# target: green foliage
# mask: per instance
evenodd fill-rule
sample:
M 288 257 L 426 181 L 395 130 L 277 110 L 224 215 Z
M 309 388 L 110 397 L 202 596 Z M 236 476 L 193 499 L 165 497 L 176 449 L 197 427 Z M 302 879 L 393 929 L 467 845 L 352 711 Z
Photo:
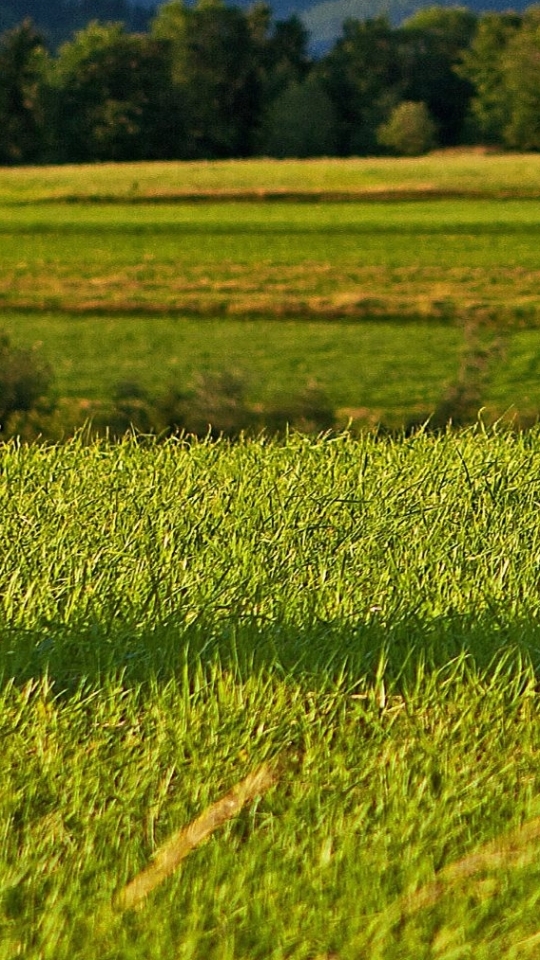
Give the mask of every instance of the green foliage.
M 164 155 L 198 157 L 244 156 L 250 153 L 259 110 L 259 75 L 255 55 L 255 46 L 248 21 L 240 10 L 219 3 L 199 4 L 192 8 L 186 8 L 177 0 L 160 7 L 152 28 L 153 35 L 165 45 L 169 73 L 171 114 L 169 119 L 174 146 Z
M 504 138 L 508 146 L 524 150 L 540 150 L 540 7 L 531 7 L 523 19 L 521 28 L 511 36 L 506 47 L 503 59 L 503 74 L 508 100 L 508 123 L 504 130 Z
M 45 89 L 48 62 L 43 40 L 33 27 L 29 20 L 25 20 L 22 24 L 3 34 L 0 39 L 0 163 L 30 163 L 44 158 L 48 139 Z
M 412 101 L 403 101 L 394 108 L 387 122 L 378 128 L 378 140 L 381 145 L 387 147 L 394 153 L 409 156 L 417 156 L 428 152 L 436 146 L 436 128 L 426 104 Z
M 241 377 L 224 370 L 219 372 L 200 373 L 191 388 L 183 391 L 173 383 L 168 390 L 158 401 L 157 408 L 164 427 L 170 431 L 183 431 L 203 437 L 208 436 L 235 436 L 252 425 L 253 418 L 245 399 L 245 385 Z
M 50 393 L 53 381 L 52 368 L 34 351 L 11 346 L 9 336 L 0 335 L 0 429 L 4 439 L 14 435 L 22 435 L 31 438 L 38 433 L 46 420 L 46 414 L 51 411 L 53 404 Z
M 344 25 L 343 34 L 320 65 L 320 73 L 337 114 L 338 152 L 343 154 L 376 152 L 376 130 L 385 119 L 390 108 L 400 99 L 400 71 L 397 53 L 397 37 L 386 18 L 382 17 L 362 22 L 349 19 Z
M 502 144 L 504 139 L 504 133 L 509 121 L 509 101 L 503 68 L 503 58 L 509 41 L 519 28 L 522 19 L 514 14 L 487 14 L 480 18 L 475 35 L 469 48 L 461 52 L 461 60 L 456 69 L 458 74 L 471 82 L 475 91 L 470 106 L 473 138 L 487 143 Z
M 303 157 L 330 156 L 335 152 L 336 140 L 336 113 L 333 105 L 323 86 L 313 76 L 302 83 L 293 82 L 280 93 L 268 108 L 260 144 L 260 153 L 279 158 L 290 157 Z
M 164 111 L 167 105 L 161 100 L 166 78 L 165 66 L 158 45 L 141 36 L 127 33 L 121 24 L 102 25 L 93 22 L 62 47 L 54 66 L 56 150 L 60 158 L 78 161 L 92 161 L 105 159 L 122 160 L 154 156 L 160 152 L 159 135 L 165 125 Z
M 399 53 L 402 64 L 403 81 L 401 99 L 425 102 L 437 126 L 439 140 L 443 146 L 463 142 L 465 120 L 473 88 L 468 79 L 458 74 L 455 68 L 464 50 L 468 49 L 474 35 L 477 21 L 475 15 L 465 7 L 447 7 L 435 6 L 419 10 L 406 22 L 398 34 L 401 41 Z
M 188 5 L 181 0 L 169 0 L 157 8 L 148 33 L 131 33 L 119 22 L 92 22 L 83 27 L 50 59 L 29 20 L 4 34 L 0 44 L 0 65 L 4 83 L 0 89 L 0 160 L 11 163 L 157 159 L 238 158 L 268 153 L 277 157 L 374 154 L 380 146 L 378 131 L 402 102 L 424 103 L 436 125 L 439 143 L 445 147 L 473 141 L 502 144 L 519 149 L 536 149 L 535 121 L 538 92 L 535 52 L 537 15 L 533 6 L 523 16 L 486 14 L 479 19 L 465 8 L 430 7 L 421 10 L 396 29 L 386 17 L 345 21 L 342 34 L 328 52 L 316 61 L 309 56 L 307 29 L 296 15 L 273 23 L 270 7 L 263 4 L 247 11 L 213 0 Z M 127 11 L 124 0 L 102 0 L 103 21 L 110 21 L 111 10 Z M 87 19 L 84 2 L 75 11 L 82 24 Z

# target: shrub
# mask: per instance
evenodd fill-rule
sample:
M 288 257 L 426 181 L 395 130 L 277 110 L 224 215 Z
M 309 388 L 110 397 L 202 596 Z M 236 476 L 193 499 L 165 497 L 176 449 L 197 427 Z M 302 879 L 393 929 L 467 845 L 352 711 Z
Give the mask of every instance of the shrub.
M 138 433 L 147 434 L 155 432 L 158 428 L 156 411 L 152 400 L 145 389 L 135 382 L 125 380 L 118 383 L 115 387 L 113 393 L 113 416 L 109 426 L 114 436 L 123 435 L 130 430 L 134 430 Z
M 55 404 L 51 394 L 53 375 L 52 368 L 33 350 L 12 347 L 8 336 L 3 333 L 0 337 L 0 427 L 2 436 L 6 438 L 16 435 L 21 435 L 26 439 L 31 439 L 41 433 L 44 424 L 54 408 Z
M 165 395 L 156 404 L 158 415 L 164 427 L 170 431 L 184 430 L 198 436 L 235 436 L 253 426 L 253 414 L 245 399 L 245 385 L 242 379 L 234 373 L 225 371 L 200 374 L 190 389 L 186 391 L 172 385 Z
M 317 434 L 330 430 L 335 426 L 336 416 L 334 408 L 324 390 L 315 382 L 309 382 L 304 389 L 295 396 L 285 398 L 278 404 L 266 412 L 262 417 L 265 427 L 274 432 L 282 432 L 289 427 L 304 433 Z
M 425 103 L 413 101 L 403 101 L 394 108 L 387 122 L 378 127 L 377 136 L 378 142 L 395 153 L 410 156 L 416 156 L 426 153 L 436 146 L 436 129 L 435 124 Z

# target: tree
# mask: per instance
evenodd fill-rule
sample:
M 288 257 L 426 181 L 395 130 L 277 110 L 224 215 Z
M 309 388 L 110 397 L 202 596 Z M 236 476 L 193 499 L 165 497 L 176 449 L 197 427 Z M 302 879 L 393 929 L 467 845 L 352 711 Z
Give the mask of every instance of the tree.
M 261 152 L 274 157 L 305 157 L 331 155 L 335 150 L 335 137 L 336 119 L 333 105 L 321 84 L 315 77 L 312 76 L 302 83 L 294 81 L 273 101 L 268 110 L 265 122 L 261 144 Z
M 146 37 L 127 33 L 121 24 L 101 25 L 95 22 L 75 35 L 74 39 L 61 48 L 55 65 L 54 80 L 56 107 L 56 140 L 59 159 L 78 161 L 149 159 L 160 155 L 159 132 L 164 124 L 164 118 L 160 116 L 161 94 L 167 81 L 165 64 L 160 46 Z
M 25 20 L 21 25 L 3 34 L 0 40 L 0 161 L 10 163 L 35 162 L 43 156 L 46 146 L 45 78 L 47 55 L 41 35 L 36 31 L 30 20 Z
M 270 96 L 279 94 L 290 84 L 296 82 L 300 83 L 307 77 L 312 65 L 308 52 L 309 35 L 298 15 L 293 15 L 286 20 L 277 21 L 267 43 L 267 91 Z
M 352 20 L 345 21 L 342 35 L 319 66 L 318 73 L 333 104 L 337 115 L 337 147 L 340 154 L 364 154 L 377 150 L 377 129 L 386 119 L 393 106 L 402 99 L 402 75 L 398 57 L 396 35 L 386 18 L 382 17 L 363 22 Z
M 509 40 L 502 58 L 503 81 L 506 90 L 508 109 L 508 121 L 504 130 L 504 140 L 508 146 L 522 150 L 540 150 L 540 6 L 529 8 L 523 18 L 521 28 L 512 34 Z
M 248 155 L 251 151 L 260 109 L 260 80 L 251 28 L 247 18 L 239 9 L 226 6 L 217 0 L 205 0 L 194 7 L 187 8 L 178 0 L 173 0 L 160 8 L 152 26 L 152 35 L 166 45 L 169 61 L 169 74 L 174 91 L 174 121 L 183 131 L 182 156 L 213 158 Z
M 504 132 L 510 121 L 509 110 L 509 99 L 503 67 L 503 57 L 509 42 L 521 25 L 521 17 L 516 14 L 487 14 L 480 18 L 475 35 L 469 47 L 461 53 L 459 64 L 455 68 L 457 74 L 470 82 L 475 90 L 470 103 L 470 128 L 474 139 L 493 144 L 500 144 L 504 142 Z
M 457 73 L 455 67 L 460 61 L 463 51 L 468 48 L 474 35 L 477 21 L 475 15 L 465 8 L 433 6 L 420 10 L 406 22 L 399 32 L 399 50 L 398 59 L 401 65 L 403 99 L 425 103 L 437 126 L 441 145 L 453 145 L 461 142 L 473 88 L 468 78 Z
M 412 101 L 403 101 L 394 108 L 387 122 L 378 129 L 378 139 L 380 144 L 387 147 L 393 152 L 403 155 L 416 156 L 426 153 L 436 145 L 436 126 L 427 107 L 424 103 Z

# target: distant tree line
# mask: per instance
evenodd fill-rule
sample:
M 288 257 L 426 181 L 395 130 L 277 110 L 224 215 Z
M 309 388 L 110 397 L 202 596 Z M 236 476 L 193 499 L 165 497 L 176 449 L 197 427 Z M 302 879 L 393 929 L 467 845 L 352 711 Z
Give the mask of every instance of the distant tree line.
M 189 8 L 180 0 L 171 0 L 157 9 L 146 30 L 138 32 L 121 23 L 90 22 L 54 51 L 29 19 L 7 29 L 0 35 L 0 160 L 3 164 L 148 159 L 208 159 L 265 155 L 279 157 L 340 156 L 384 153 L 419 154 L 437 145 L 484 144 L 519 150 L 540 150 L 540 6 L 532 6 L 523 13 L 477 15 L 464 8 L 432 7 L 418 12 L 398 28 L 382 17 L 366 21 L 348 20 L 331 50 L 317 58 L 310 57 L 307 31 L 296 16 L 275 22 L 267 4 L 257 3 L 246 12 L 217 0 L 201 0 Z

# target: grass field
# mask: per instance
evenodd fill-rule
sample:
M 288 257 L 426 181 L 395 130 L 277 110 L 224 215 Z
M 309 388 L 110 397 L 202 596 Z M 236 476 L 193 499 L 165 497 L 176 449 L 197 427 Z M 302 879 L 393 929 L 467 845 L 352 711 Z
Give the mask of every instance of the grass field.
M 540 161 L 537 155 L 487 153 L 474 150 L 442 151 L 418 158 L 320 159 L 308 161 L 253 160 L 181 163 L 132 163 L 4 169 L 0 171 L 0 202 L 21 203 L 57 199 L 127 199 L 130 203 L 140 199 L 206 197 L 210 195 L 269 197 L 282 195 L 308 197 L 349 195 L 408 194 L 494 196 L 539 196 Z
M 371 178 L 373 167 L 392 184 L 429 164 L 444 178 L 464 176 L 464 196 L 441 199 L 383 202 L 106 203 L 14 203 L 2 182 L 27 183 L 30 197 L 60 179 L 84 197 L 88 176 L 105 177 L 102 183 L 127 183 L 131 171 L 122 165 L 109 171 L 93 167 L 3 171 L 0 176 L 0 284 L 1 326 L 17 344 L 35 346 L 55 365 L 60 395 L 82 402 L 104 400 L 117 380 L 136 378 L 151 390 L 166 382 L 189 383 L 197 372 L 228 369 L 246 378 L 250 402 L 262 407 L 274 396 L 315 383 L 327 392 L 341 425 L 350 413 L 369 425 L 379 421 L 392 428 L 433 413 L 458 375 L 461 354 L 470 348 L 470 329 L 487 330 L 487 343 L 497 336 L 496 362 L 490 362 L 478 402 L 491 420 L 507 413 L 526 423 L 536 419 L 538 404 L 534 367 L 539 341 L 540 200 L 496 199 L 504 179 L 510 193 L 510 170 L 521 171 L 525 189 L 536 158 L 522 158 L 514 169 L 508 158 L 471 155 L 410 161 L 328 163 L 328 176 Z M 286 175 L 299 186 L 301 169 L 323 178 L 324 164 L 256 164 L 147 165 L 139 171 L 145 178 L 187 177 L 188 186 L 236 171 L 242 188 L 255 173 L 268 171 L 269 183 Z M 490 200 L 467 195 L 465 168 L 483 173 Z M 515 354 L 523 357 L 517 377 Z
M 28 307 L 76 312 L 120 312 L 222 314 L 328 318 L 407 317 L 438 319 L 538 320 L 540 201 L 459 200 L 414 203 L 296 204 L 72 205 L 0 207 L 1 266 L 0 271 L 0 302 L 5 308 Z
M 194 444 L 4 447 L 1 453 L 1 711 L 0 958 L 36 958 L 309 958 L 516 957 L 537 955 L 539 822 L 538 599 L 540 435 L 482 435 L 480 431 L 403 441 L 339 438 L 332 442 L 293 437 L 286 443 Z M 279 763 L 277 784 L 192 854 L 135 912 L 117 913 L 110 902 L 166 838 L 263 762 Z
M 14 345 L 36 344 L 36 352 L 54 367 L 58 395 L 74 403 L 98 402 L 112 395 L 120 382 L 137 383 L 155 397 L 172 384 L 185 388 L 200 376 L 217 375 L 226 368 L 245 388 L 248 405 L 274 406 L 314 383 L 325 392 L 343 427 L 351 417 L 396 428 L 414 416 L 421 419 L 435 409 L 446 386 L 457 377 L 462 337 L 457 327 L 417 322 L 381 326 L 378 322 L 341 323 L 318 321 L 223 319 L 166 318 L 114 315 L 109 318 L 46 312 L 4 313 L 2 325 Z
M 369 433 L 214 442 L 180 439 L 91 443 L 87 434 L 58 445 L 0 445 L 0 960 L 445 960 L 518 960 L 540 956 L 539 478 L 540 428 L 521 432 L 478 425 L 467 430 L 407 435 Z M 227 370 L 245 381 L 251 405 L 271 403 L 284 391 L 315 381 L 345 417 L 357 410 L 371 423 L 399 424 L 436 408 L 450 387 L 478 378 L 487 421 L 511 406 L 534 419 L 540 400 L 537 381 L 540 157 L 481 156 L 471 152 L 403 161 L 104 166 L 0 171 L 0 325 L 15 346 L 32 347 L 55 368 L 58 393 L 68 402 L 100 402 L 124 379 L 155 393 L 166 383 Z M 125 910 L 125 885 L 164 858 L 162 843 L 208 811 L 224 796 L 232 814 L 133 910 Z M 243 779 L 262 767 L 273 781 L 232 817 Z M 241 194 L 242 202 L 215 203 L 215 191 Z

